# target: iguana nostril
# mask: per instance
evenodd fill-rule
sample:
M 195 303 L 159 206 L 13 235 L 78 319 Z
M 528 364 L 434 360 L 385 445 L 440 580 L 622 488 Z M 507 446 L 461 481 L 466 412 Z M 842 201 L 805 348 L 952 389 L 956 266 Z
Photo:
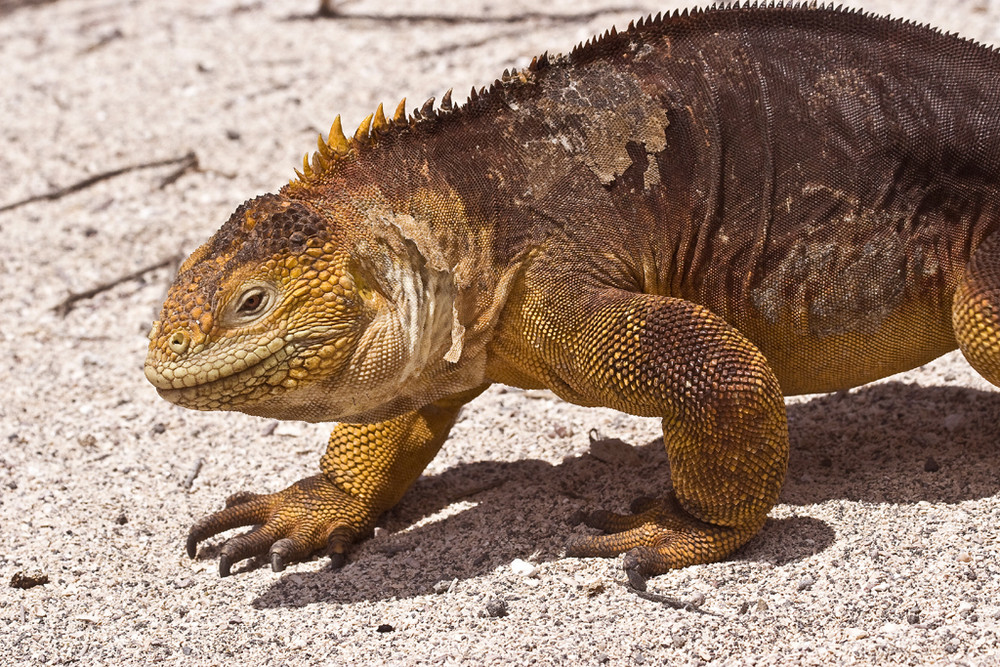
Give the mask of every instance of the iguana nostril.
M 191 339 L 189 335 L 181 331 L 177 331 L 170 336 L 168 343 L 171 350 L 178 355 L 185 353 L 190 345 Z

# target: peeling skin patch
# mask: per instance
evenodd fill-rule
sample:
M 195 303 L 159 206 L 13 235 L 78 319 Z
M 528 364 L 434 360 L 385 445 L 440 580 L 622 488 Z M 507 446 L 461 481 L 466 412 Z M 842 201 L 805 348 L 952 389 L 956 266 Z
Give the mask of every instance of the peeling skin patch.
M 604 185 L 609 185 L 634 163 L 626 148 L 629 141 L 643 144 L 647 153 L 654 154 L 666 149 L 665 129 L 669 124 L 666 109 L 644 92 L 635 78 L 626 72 L 594 67 L 580 67 L 575 69 L 559 69 L 546 84 L 544 92 L 538 103 L 555 142 L 566 147 L 579 157 Z M 647 186 L 660 182 L 653 159 L 643 178 Z
M 411 364 L 422 364 L 437 357 L 442 340 L 450 340 L 445 357 L 450 361 L 457 361 L 461 353 L 465 328 L 458 320 L 458 312 L 454 305 L 456 290 L 454 275 L 438 242 L 426 224 L 422 224 L 412 215 L 373 208 L 369 213 L 369 225 L 382 231 L 375 237 L 392 249 L 386 252 L 375 245 L 365 250 L 364 254 L 386 257 L 379 281 L 387 291 L 392 289 L 391 300 L 396 304 L 402 332 L 407 336 Z M 406 370 L 405 376 L 417 372 L 415 368 Z
M 658 165 L 656 160 L 649 160 L 649 163 L 644 173 L 643 182 L 644 180 L 644 187 L 647 191 L 660 183 L 660 177 Z
M 390 244 L 397 256 L 408 258 L 404 263 L 412 270 L 425 272 L 422 278 L 424 295 L 410 294 L 409 303 L 423 302 L 430 313 L 424 320 L 444 322 L 446 315 L 451 319 L 448 333 L 451 343 L 443 357 L 448 362 L 457 363 L 462 355 L 466 330 L 458 303 L 458 294 L 466 274 L 479 269 L 460 263 L 453 267 L 445 257 L 470 256 L 469 240 L 456 233 L 456 222 L 467 218 L 461 200 L 451 190 L 443 194 L 431 189 L 419 190 L 409 204 L 409 212 L 398 212 L 386 203 L 367 212 L 368 222 L 375 231 L 375 236 Z M 431 338 L 437 338 L 439 333 L 436 326 Z M 425 358 L 430 350 L 424 350 Z M 419 320 L 421 327 L 426 323 Z

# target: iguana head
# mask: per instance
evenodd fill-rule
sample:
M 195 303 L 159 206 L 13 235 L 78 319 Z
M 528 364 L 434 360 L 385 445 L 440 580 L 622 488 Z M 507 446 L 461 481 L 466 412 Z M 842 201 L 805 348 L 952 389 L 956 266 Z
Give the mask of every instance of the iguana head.
M 318 421 L 339 418 L 370 407 L 362 393 L 337 391 L 350 381 L 361 387 L 376 385 L 381 373 L 392 375 L 393 350 L 378 349 L 375 323 L 388 317 L 385 299 L 369 287 L 339 233 L 337 222 L 307 203 L 276 195 L 262 196 L 242 204 L 219 231 L 182 265 L 165 301 L 159 321 L 153 323 L 144 374 L 164 398 L 185 407 L 209 410 L 236 410 L 264 416 Z
M 474 282 L 459 275 L 482 259 L 486 244 L 462 235 L 467 217 L 461 199 L 443 182 L 432 182 L 423 155 L 363 166 L 360 156 L 373 154 L 377 143 L 392 127 L 407 128 L 416 121 L 405 116 L 404 99 L 389 122 L 380 106 L 348 140 L 338 118 L 298 177 L 276 195 L 260 196 L 241 205 L 220 230 L 181 266 L 158 321 L 153 324 L 144 373 L 164 398 L 185 407 L 207 410 L 234 410 L 267 417 L 313 421 L 382 421 L 443 396 L 477 386 L 483 382 L 482 343 L 473 355 L 463 353 L 467 323 L 475 320 L 476 296 L 466 297 L 459 308 L 458 290 Z M 388 195 L 378 183 L 390 163 L 392 174 L 409 169 L 409 179 L 393 179 Z M 424 104 L 421 117 L 431 117 L 433 99 Z M 487 325 L 499 311 L 487 309 Z M 441 106 L 451 110 L 450 94 Z

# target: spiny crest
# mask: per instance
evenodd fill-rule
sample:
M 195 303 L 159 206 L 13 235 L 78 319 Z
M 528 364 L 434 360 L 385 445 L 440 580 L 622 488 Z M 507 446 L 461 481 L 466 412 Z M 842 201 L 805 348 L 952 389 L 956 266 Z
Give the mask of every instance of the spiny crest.
M 315 183 L 324 175 L 332 172 L 338 163 L 354 158 L 361 152 L 373 147 L 392 133 L 398 133 L 462 110 L 470 113 L 485 110 L 487 100 L 494 100 L 499 89 L 529 82 L 534 73 L 548 66 L 550 62 L 547 52 L 533 59 L 529 67 L 522 71 L 508 69 L 488 88 L 472 89 L 468 102 L 462 108 L 453 102 L 451 88 L 444 94 L 438 108 L 434 107 L 435 97 L 428 98 L 419 108 L 414 108 L 411 115 L 407 116 L 404 97 L 400 102 L 391 118 L 386 117 L 382 104 L 362 121 L 353 135 L 349 137 L 344 133 L 340 116 L 336 116 L 326 139 L 321 133 L 318 138 L 318 149 L 311 155 L 304 155 L 302 170 L 295 169 L 299 184 Z M 289 184 L 296 185 L 294 180 Z
M 400 131 L 422 121 L 438 117 L 440 113 L 450 113 L 457 110 L 452 100 L 452 90 L 448 89 L 442 99 L 439 112 L 434 110 L 435 98 L 431 97 L 418 109 L 414 109 L 411 116 L 407 117 L 405 97 L 400 101 L 391 117 L 386 117 L 382 103 L 374 112 L 363 119 L 352 136 L 348 137 L 343 130 L 340 114 L 335 118 L 325 140 L 321 133 L 318 137 L 318 149 L 312 155 L 306 154 L 303 158 L 302 170 L 295 169 L 299 182 L 304 183 L 312 183 L 333 169 L 338 162 L 354 158 L 359 152 L 372 148 L 391 130 Z
M 299 181 L 306 183 L 313 182 L 326 173 L 338 162 L 350 158 L 360 150 L 373 146 L 379 137 L 387 132 L 391 127 L 404 125 L 408 123 L 405 112 L 405 98 L 399 103 L 391 120 L 386 117 L 382 104 L 362 121 L 353 135 L 349 137 L 344 133 L 340 115 L 335 118 L 326 139 L 320 134 L 317 141 L 318 150 L 311 155 L 307 154 L 303 157 L 302 171 L 296 170 Z
M 793 1 L 777 0 L 763 1 L 737 0 L 731 3 L 717 4 L 707 8 L 676 9 L 666 15 L 659 13 L 640 18 L 630 23 L 627 30 L 618 33 L 613 29 L 579 44 L 568 55 L 572 62 L 586 61 L 598 57 L 610 48 L 615 48 L 616 37 L 635 38 L 638 34 L 652 31 L 659 32 L 673 29 L 676 24 L 691 20 L 701 20 L 712 15 L 736 14 L 742 12 L 786 11 L 815 11 L 857 16 L 863 18 L 876 18 L 898 26 L 931 30 L 936 33 L 954 37 L 977 46 L 984 46 L 978 41 L 967 38 L 955 33 L 944 32 L 933 26 L 915 21 L 883 16 L 862 9 L 813 0 Z M 1000 47 L 985 45 L 991 51 L 1000 53 Z

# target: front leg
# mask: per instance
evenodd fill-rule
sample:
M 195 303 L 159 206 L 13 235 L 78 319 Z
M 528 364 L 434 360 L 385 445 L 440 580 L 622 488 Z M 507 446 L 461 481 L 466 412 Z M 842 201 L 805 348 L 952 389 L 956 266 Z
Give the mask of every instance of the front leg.
M 268 553 L 273 571 L 282 571 L 288 562 L 303 560 L 318 551 L 327 554 L 344 553 L 352 543 L 369 534 L 380 515 L 396 504 L 442 446 L 463 405 L 483 391 L 484 387 L 445 398 L 417 410 L 377 424 L 338 424 L 332 432 L 326 452 L 321 460 L 321 474 L 301 480 L 280 492 L 270 494 L 238 493 L 229 498 L 225 509 L 202 518 L 191 527 L 187 541 L 187 553 L 194 558 L 200 541 L 230 529 L 253 525 L 253 530 L 227 540 L 220 553 L 220 576 L 229 576 L 233 563 Z
M 625 567 L 645 575 L 661 573 L 669 569 L 721 559 L 749 540 L 759 530 L 779 494 L 787 466 L 788 440 L 784 404 L 777 379 L 756 347 L 738 331 L 708 309 L 684 300 L 603 287 L 586 288 L 549 277 L 547 289 L 517 295 L 521 305 L 514 327 L 506 327 L 496 345 L 496 364 L 490 373 L 494 380 L 546 386 L 573 403 L 610 407 L 639 416 L 661 416 L 673 487 L 662 500 L 644 503 L 630 516 L 597 511 L 589 516 L 586 523 L 613 534 L 582 539 L 569 547 L 570 556 L 612 556 L 629 550 Z

